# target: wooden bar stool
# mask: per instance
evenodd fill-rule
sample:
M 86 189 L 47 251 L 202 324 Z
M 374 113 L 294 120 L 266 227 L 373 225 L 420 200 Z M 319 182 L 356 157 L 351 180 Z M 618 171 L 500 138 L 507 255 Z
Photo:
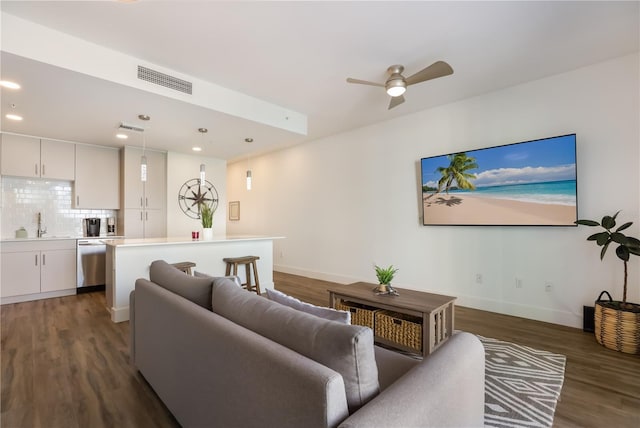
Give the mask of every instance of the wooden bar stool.
M 246 283 L 242 283 L 242 287 L 247 289 L 249 291 L 253 291 L 260 295 L 261 293 L 257 268 L 256 261 L 261 258 L 257 256 L 243 256 L 245 257 L 225 258 L 223 260 L 226 264 L 226 276 L 233 275 L 237 275 L 238 265 L 244 265 L 246 274 Z M 254 284 L 251 283 L 251 267 L 253 270 Z
M 196 266 L 196 264 L 192 262 L 186 261 L 188 262 L 182 262 L 174 263 L 171 265 L 182 271 L 186 274 L 188 275 L 192 275 L 192 270 L 191 268 Z

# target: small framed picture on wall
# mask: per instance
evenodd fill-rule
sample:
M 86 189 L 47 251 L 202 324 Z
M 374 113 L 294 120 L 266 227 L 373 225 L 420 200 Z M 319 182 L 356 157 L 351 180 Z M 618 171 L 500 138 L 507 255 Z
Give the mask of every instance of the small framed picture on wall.
M 232 221 L 239 221 L 240 219 L 240 202 L 238 201 L 233 201 L 229 202 L 229 220 Z

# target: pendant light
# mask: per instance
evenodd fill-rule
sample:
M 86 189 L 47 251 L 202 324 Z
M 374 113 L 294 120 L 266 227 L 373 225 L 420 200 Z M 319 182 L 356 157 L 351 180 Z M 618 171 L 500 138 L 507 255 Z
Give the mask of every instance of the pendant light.
M 143 128 L 142 133 L 142 151 L 140 171 L 140 177 L 142 182 L 147 182 L 147 167 L 146 148 L 145 131 Z M 150 116 L 142 114 L 138 115 L 139 120 L 147 121 L 150 120 Z
M 246 186 L 247 190 L 251 190 L 252 186 L 252 172 L 250 168 L 250 156 L 248 155 L 247 161 L 246 182 Z M 245 138 L 245 142 L 249 143 L 253 143 L 253 138 Z
M 147 159 L 145 153 L 146 148 L 144 132 L 142 136 L 143 140 L 143 146 L 141 160 L 141 164 L 140 175 L 142 183 L 147 181 Z
M 200 167 L 200 173 L 199 177 L 201 185 L 205 183 L 206 178 L 205 171 L 205 164 L 201 164 Z M 201 134 L 203 142 L 202 147 L 204 147 L 204 134 L 208 132 L 208 128 L 198 128 L 198 130 Z

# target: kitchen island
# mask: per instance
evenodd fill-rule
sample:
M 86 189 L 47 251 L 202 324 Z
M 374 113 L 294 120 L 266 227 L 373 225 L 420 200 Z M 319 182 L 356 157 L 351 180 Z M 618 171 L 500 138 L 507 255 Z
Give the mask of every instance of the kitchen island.
M 273 240 L 280 237 L 254 236 L 222 236 L 209 240 L 187 240 L 180 238 L 117 239 L 105 241 L 107 245 L 106 266 L 106 301 L 113 322 L 120 322 L 129 320 L 129 295 L 134 288 L 136 279 L 141 278 L 149 279 L 149 265 L 155 260 L 164 260 L 169 263 L 189 261 L 196 264 L 194 270 L 214 276 L 224 276 L 226 267 L 223 258 L 253 255 L 261 257 L 257 264 L 261 289 L 273 287 Z

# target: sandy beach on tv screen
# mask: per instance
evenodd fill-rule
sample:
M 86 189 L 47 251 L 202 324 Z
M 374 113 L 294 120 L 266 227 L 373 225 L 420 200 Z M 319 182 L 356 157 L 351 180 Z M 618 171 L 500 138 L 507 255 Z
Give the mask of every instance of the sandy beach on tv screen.
M 465 194 L 441 194 L 427 194 L 423 195 L 424 211 L 424 224 L 429 225 L 566 225 L 572 225 L 576 217 L 576 207 L 570 205 L 548 204 L 503 199 L 484 196 L 477 196 Z

